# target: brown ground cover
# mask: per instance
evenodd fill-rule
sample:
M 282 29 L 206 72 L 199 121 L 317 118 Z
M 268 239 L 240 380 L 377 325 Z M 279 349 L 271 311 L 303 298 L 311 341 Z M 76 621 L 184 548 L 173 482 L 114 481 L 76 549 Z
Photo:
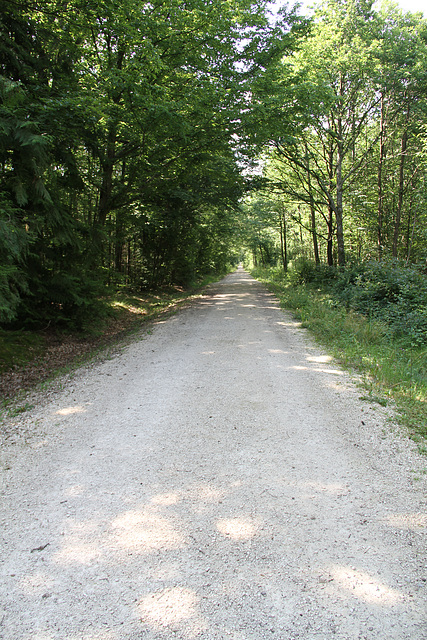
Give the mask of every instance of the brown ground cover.
M 30 390 L 38 383 L 45 381 L 54 376 L 57 371 L 62 371 L 80 362 L 93 353 L 113 345 L 130 331 L 142 318 L 135 320 L 135 314 L 124 310 L 119 316 L 110 319 L 101 335 L 91 336 L 67 335 L 50 330 L 44 331 L 42 335 L 45 345 L 43 353 L 23 365 L 14 367 L 2 373 L 0 377 L 0 398 L 12 399 L 22 391 Z

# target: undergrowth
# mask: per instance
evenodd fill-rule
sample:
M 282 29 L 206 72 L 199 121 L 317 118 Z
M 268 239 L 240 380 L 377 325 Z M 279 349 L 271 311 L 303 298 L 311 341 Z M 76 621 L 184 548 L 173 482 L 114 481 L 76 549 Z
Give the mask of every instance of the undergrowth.
M 37 385 L 45 386 L 63 374 L 68 373 L 119 341 L 145 327 L 149 327 L 149 323 L 162 316 L 173 313 L 181 306 L 198 296 L 208 284 L 218 280 L 218 276 L 207 276 L 189 288 L 169 287 L 154 291 L 139 293 L 123 289 L 103 300 L 103 305 L 108 312 L 88 323 L 84 332 L 59 331 L 50 327 L 42 331 L 0 329 L 0 414 L 15 411 L 21 412 L 26 405 L 10 408 L 14 398 Z M 67 345 L 65 352 L 61 347 Z
M 9 369 L 15 366 L 20 366 L 29 362 L 42 355 L 45 349 L 45 339 L 41 333 L 21 330 L 0 330 L 0 374 Z
M 366 397 L 385 405 L 392 401 L 395 406 L 400 423 L 407 428 L 410 436 L 417 442 L 420 449 L 425 453 L 427 434 L 427 334 L 420 319 L 414 331 L 406 328 L 403 310 L 399 318 L 385 312 L 386 305 L 379 292 L 380 284 L 374 291 L 376 300 L 375 309 L 381 309 L 380 313 L 369 312 L 370 299 L 367 293 L 359 291 L 359 299 L 364 300 L 365 314 L 356 305 L 344 304 L 336 285 L 338 278 L 326 270 L 326 277 L 306 280 L 296 268 L 286 276 L 281 271 L 273 269 L 254 269 L 252 274 L 267 285 L 269 289 L 277 295 L 283 308 L 290 310 L 303 326 L 309 329 L 320 343 L 324 345 L 346 368 L 357 370 L 362 376 L 366 390 Z M 411 296 L 410 287 L 405 279 L 405 293 L 407 301 Z M 415 302 L 420 308 L 422 318 L 424 312 L 421 308 L 420 287 Z M 396 290 L 391 304 L 396 305 L 398 296 Z M 406 301 L 406 315 L 413 313 Z M 352 295 L 347 286 L 346 294 L 349 299 Z M 356 286 L 361 288 L 360 281 Z

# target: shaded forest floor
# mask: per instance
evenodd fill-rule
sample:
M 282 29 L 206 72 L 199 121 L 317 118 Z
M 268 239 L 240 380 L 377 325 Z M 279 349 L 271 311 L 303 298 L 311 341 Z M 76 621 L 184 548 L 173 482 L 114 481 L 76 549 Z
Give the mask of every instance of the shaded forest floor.
M 7 405 L 10 401 L 41 383 L 54 379 L 59 374 L 66 373 L 98 354 L 106 354 L 127 337 L 142 328 L 149 329 L 149 323 L 160 316 L 169 314 L 201 294 L 202 288 L 187 290 L 172 288 L 160 292 L 141 295 L 119 296 L 111 301 L 112 314 L 102 320 L 102 330 L 82 334 L 58 332 L 52 329 L 36 332 L 11 332 L 3 331 L 0 335 L 0 400 Z
M 43 332 L 40 336 L 43 342 L 41 354 L 20 365 L 16 364 L 11 368 L 2 373 L 0 381 L 0 397 L 10 400 L 22 391 L 27 391 L 39 383 L 44 382 L 55 376 L 57 372 L 65 371 L 79 363 L 98 350 L 108 347 L 131 330 L 137 322 L 130 314 L 121 314 L 120 319 L 112 319 L 101 336 L 89 336 L 70 335 L 58 333 L 53 330 Z

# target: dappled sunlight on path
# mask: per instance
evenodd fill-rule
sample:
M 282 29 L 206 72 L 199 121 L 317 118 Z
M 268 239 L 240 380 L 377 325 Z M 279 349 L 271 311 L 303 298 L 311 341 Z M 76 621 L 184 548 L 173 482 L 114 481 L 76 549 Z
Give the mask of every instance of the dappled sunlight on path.
M 213 287 L 198 303 L 156 326 L 153 334 L 135 343 L 115 359 L 81 373 L 76 381 L 31 418 L 37 429 L 26 450 L 12 452 L 4 488 L 2 596 L 1 640 L 222 640 L 229 637 L 235 640 L 426 640 L 425 534 L 427 522 L 422 491 L 411 482 L 407 458 L 380 436 L 387 416 L 358 400 L 359 393 L 336 363 L 308 340 L 296 321 L 279 309 L 276 299 L 241 269 Z

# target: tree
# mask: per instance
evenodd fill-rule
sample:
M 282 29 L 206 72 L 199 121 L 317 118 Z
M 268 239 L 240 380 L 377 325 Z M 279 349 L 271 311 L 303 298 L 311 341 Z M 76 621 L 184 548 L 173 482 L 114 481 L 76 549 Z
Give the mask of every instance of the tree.
M 371 73 L 371 52 L 375 44 L 372 23 L 371 3 L 357 0 L 343 3 L 338 0 L 330 0 L 318 9 L 310 37 L 306 39 L 292 62 L 293 84 L 294 89 L 287 98 L 301 107 L 294 135 L 283 138 L 279 136 L 273 140 L 277 156 L 295 170 L 306 194 L 305 198 L 313 211 L 316 202 L 334 215 L 337 245 L 338 264 L 345 265 L 344 214 L 345 189 L 351 184 L 364 162 L 369 149 L 361 151 L 357 144 L 378 103 L 378 99 Z
M 262 70 L 257 60 L 270 36 L 264 1 L 236 0 L 213 3 L 206 0 L 156 2 L 99 0 L 63 2 L 59 0 L 18 4 L 8 0 L 1 18 L 2 48 L 1 74 L 7 82 L 18 82 L 23 98 L 21 111 L 12 104 L 10 118 L 25 123 L 32 136 L 32 147 L 26 142 L 19 151 L 9 141 L 5 142 L 2 187 L 10 201 L 21 240 L 19 255 L 10 250 L 12 264 L 5 268 L 9 284 L 18 272 L 28 284 L 20 313 L 54 321 L 79 316 L 96 296 L 97 281 L 114 284 L 124 277 L 132 283 L 153 283 L 187 279 L 206 264 L 200 246 L 229 246 L 223 235 L 231 226 L 222 223 L 221 207 L 228 212 L 235 208 L 246 187 L 237 165 L 249 147 L 242 116 L 251 82 Z M 206 234 L 206 219 L 210 221 L 217 237 Z M 26 202 L 15 200 L 18 192 L 30 194 Z M 33 173 L 26 170 L 25 153 L 29 157 Z M 9 318 L 18 313 L 17 303 L 10 311 Z
M 380 32 L 379 36 L 380 46 L 378 53 L 378 84 L 381 97 L 380 130 L 380 142 L 378 166 L 378 250 L 381 257 L 386 244 L 386 237 L 389 236 L 389 250 L 394 258 L 398 258 L 402 227 L 402 219 L 409 183 L 414 187 L 414 178 L 417 172 L 414 160 L 419 151 L 418 138 L 421 123 L 426 119 L 427 111 L 424 105 L 427 88 L 426 46 L 427 42 L 427 24 L 416 15 L 408 13 L 404 14 L 397 8 L 386 5 L 378 17 Z M 393 183 L 397 198 L 391 198 L 383 184 L 385 176 L 387 184 L 394 173 Z

